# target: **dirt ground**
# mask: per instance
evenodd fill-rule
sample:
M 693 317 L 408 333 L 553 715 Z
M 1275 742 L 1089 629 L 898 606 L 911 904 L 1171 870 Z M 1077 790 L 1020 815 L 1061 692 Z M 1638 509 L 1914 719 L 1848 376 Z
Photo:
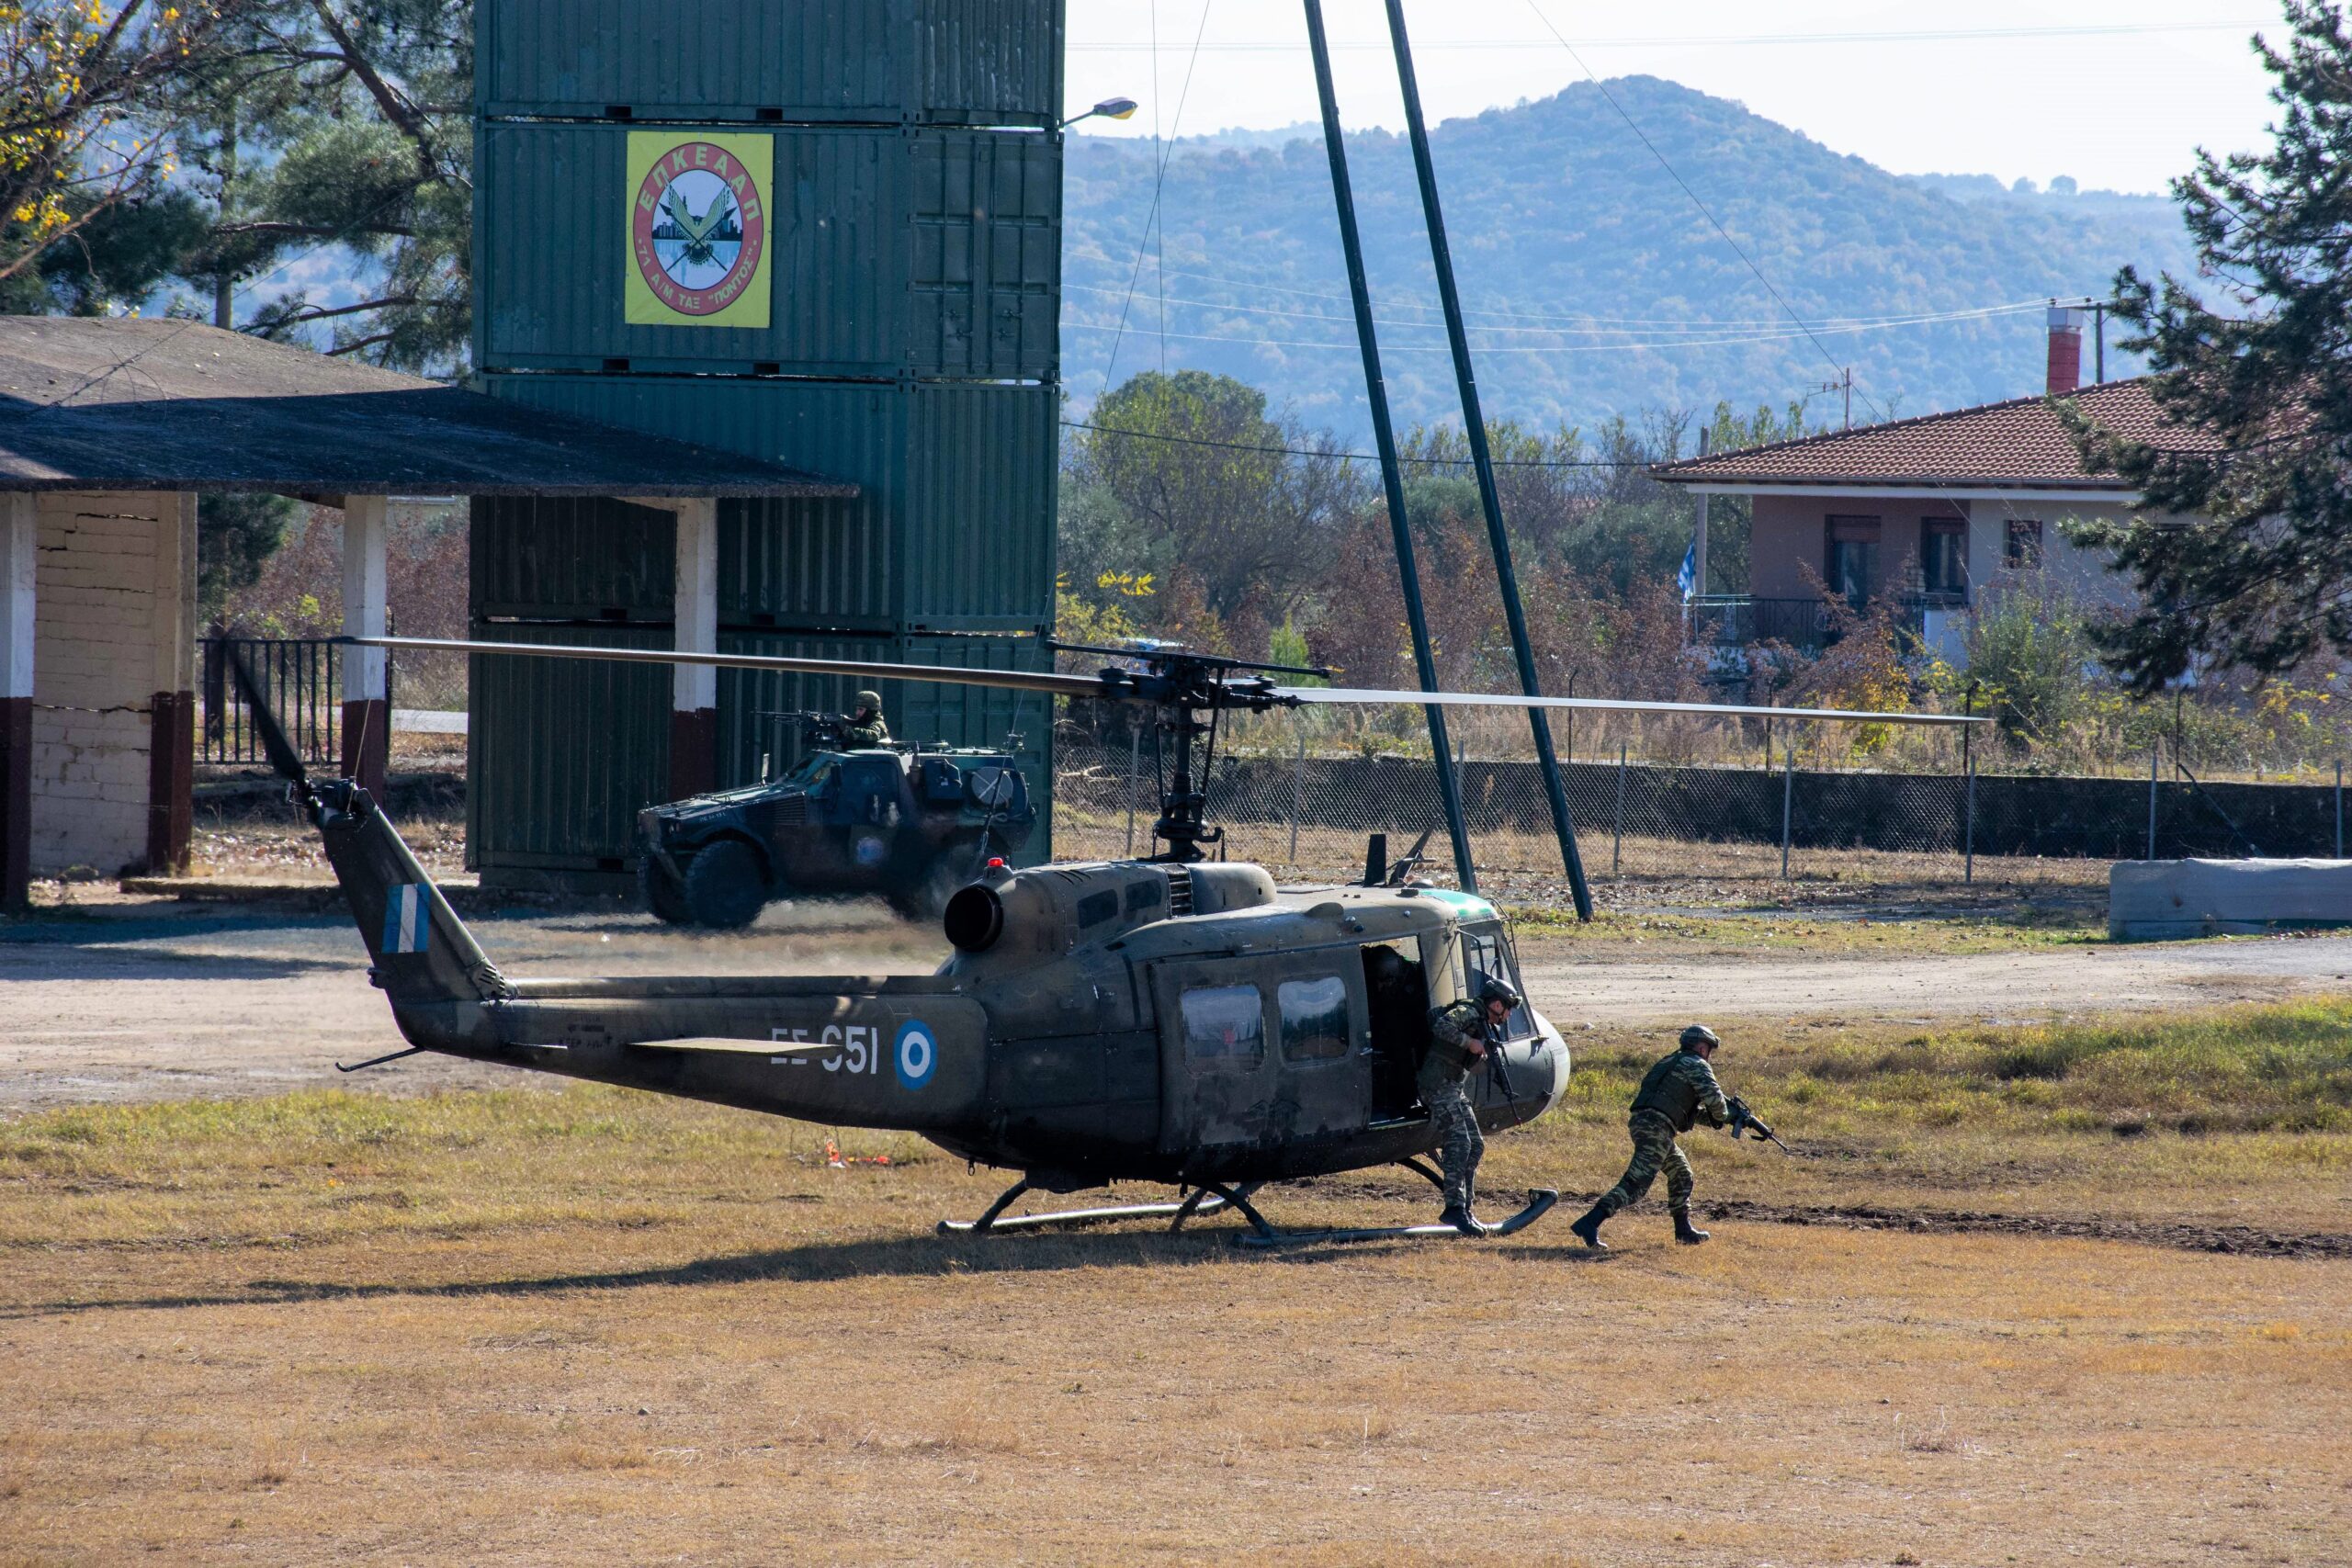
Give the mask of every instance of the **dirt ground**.
M 1564 1211 L 1510 1241 L 1241 1251 L 1223 1223 L 1178 1237 L 1121 1230 L 976 1241 L 936 1236 L 935 1218 L 977 1213 L 1002 1183 L 919 1144 L 423 1058 L 350 1078 L 332 1066 L 399 1046 L 347 919 L 302 908 L 185 904 L 83 888 L 32 919 L 0 924 L 0 1568 L 184 1563 L 1114 1563 L 1758 1565 L 2352 1563 L 2352 1138 L 2340 1115 L 2351 936 L 2109 948 L 2084 920 L 1929 919 L 1879 900 L 1525 931 L 1529 985 L 1579 1053 L 1570 1101 L 1489 1153 L 1487 1207 L 1539 1183 L 1566 1189 Z M 939 942 L 865 903 L 778 907 L 747 933 L 684 936 L 616 905 L 515 906 L 468 917 L 496 961 L 517 974 L 924 971 Z M 1734 1030 L 1733 1082 L 1762 1094 L 1800 1151 L 1694 1138 L 1707 1247 L 1672 1247 L 1656 1198 L 1611 1225 L 1611 1254 L 1587 1256 L 1565 1224 L 1623 1162 L 1623 1099 L 1660 1032 L 1696 1014 Z M 1399 1172 L 1371 1172 L 1264 1194 L 1277 1222 L 1303 1225 L 1427 1219 L 1428 1190 Z M 2040 1021 L 2095 1018 L 2170 1037 L 2199 1018 L 2245 1047 L 2169 1064 L 2125 1037 L 2072 1072 Z M 2205 1114 L 2233 1056 L 2263 1059 L 2233 1124 Z M 2050 1056 L 2012 1081 L 1949 1065 L 2014 1042 Z M 2277 1105 L 2287 1071 L 2335 1097 L 2310 1118 Z M 2286 1022 L 2211 1004 L 2296 999 Z M 829 1167 L 826 1140 L 894 1164 Z
M 1217 1224 L 1183 1238 L 1112 1232 L 977 1241 L 933 1236 L 932 1217 L 977 1210 L 995 1180 L 895 1143 L 906 1165 L 827 1169 L 814 1131 L 605 1090 L 562 1095 L 255 1101 L 252 1125 L 197 1107 L 70 1113 L 0 1191 L 0 1563 L 64 1567 L 152 1558 L 188 1563 L 1456 1563 L 1651 1564 L 2342 1563 L 2352 1534 L 2352 1451 L 2340 1439 L 2352 1360 L 2352 1260 L 2230 1255 L 2075 1237 L 1762 1222 L 1730 1200 L 1772 1169 L 1713 1141 L 1698 1150 L 1713 1244 L 1677 1249 L 1653 1207 L 1620 1220 L 1611 1255 L 1588 1258 L 1555 1219 L 1508 1242 L 1241 1252 Z M 1424 1201 L 1408 1179 L 1373 1175 L 1269 1195 L 1286 1222 L 1358 1219 Z M 1494 1188 L 1529 1174 L 1521 1145 L 1504 1144 Z

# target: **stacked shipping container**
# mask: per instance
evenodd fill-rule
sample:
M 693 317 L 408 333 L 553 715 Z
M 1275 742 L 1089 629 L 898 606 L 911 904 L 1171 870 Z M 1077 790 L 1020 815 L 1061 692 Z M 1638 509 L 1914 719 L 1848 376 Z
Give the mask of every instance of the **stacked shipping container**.
M 819 649 L 899 662 L 1041 668 L 1053 600 L 1061 172 L 1062 0 L 762 0 L 695 11 L 649 0 L 485 0 L 478 8 L 475 361 L 483 390 L 598 421 L 782 461 L 863 487 L 856 501 L 722 502 L 718 580 L 722 648 L 775 652 Z M 583 884 L 627 871 L 630 818 L 668 780 L 667 680 L 622 670 L 501 660 L 475 670 L 471 856 L 492 880 Z M 622 504 L 481 500 L 474 513 L 473 616 L 481 637 L 538 639 L 585 632 L 637 646 L 665 646 L 671 635 L 673 523 L 668 513 Z M 756 713 L 843 705 L 842 684 L 728 672 L 720 677 L 718 777 L 732 784 L 789 761 L 796 742 Z M 1012 694 L 911 683 L 885 696 L 902 738 L 989 743 L 1022 728 L 1040 789 L 1048 778 L 1049 713 L 1021 714 Z

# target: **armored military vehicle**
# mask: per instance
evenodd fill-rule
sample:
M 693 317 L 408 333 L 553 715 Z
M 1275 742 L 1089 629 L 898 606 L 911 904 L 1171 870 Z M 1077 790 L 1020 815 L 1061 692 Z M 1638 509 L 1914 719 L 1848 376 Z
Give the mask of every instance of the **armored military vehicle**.
M 907 919 L 936 919 L 955 889 L 978 874 L 989 861 L 1025 845 L 1038 815 L 1016 761 L 1017 737 L 1001 748 L 852 748 L 843 744 L 843 721 L 833 716 L 793 715 L 805 728 L 802 761 L 781 778 L 646 808 L 638 817 L 639 890 L 644 907 L 664 921 L 727 930 L 749 924 L 768 902 L 797 894 L 880 894 Z

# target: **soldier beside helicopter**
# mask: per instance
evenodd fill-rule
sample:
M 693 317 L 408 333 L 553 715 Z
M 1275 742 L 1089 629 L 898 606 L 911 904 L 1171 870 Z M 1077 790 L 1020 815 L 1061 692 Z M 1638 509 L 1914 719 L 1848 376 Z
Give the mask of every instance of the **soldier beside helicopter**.
M 1432 1010 L 1429 1019 L 1430 1043 L 1417 1079 L 1420 1097 L 1441 1138 L 1439 1148 L 1445 1204 L 1440 1222 L 1472 1236 L 1487 1235 L 1489 1228 L 1475 1216 L 1475 1174 L 1483 1156 L 1484 1140 L 1463 1085 L 1472 1068 L 1504 1041 L 1508 1019 L 1521 1003 L 1518 991 L 1500 978 L 1487 977 L 1474 998 L 1462 998 Z
M 1677 1050 L 1651 1066 L 1630 1106 L 1628 1129 L 1634 1149 L 1623 1178 L 1570 1228 L 1589 1248 L 1607 1250 L 1598 1235 L 1600 1224 L 1621 1210 L 1641 1201 L 1662 1168 L 1667 1175 L 1669 1210 L 1678 1241 L 1690 1246 L 1705 1242 L 1710 1233 L 1694 1228 L 1688 1213 L 1694 1185 L 1692 1168 L 1675 1140 L 1702 1118 L 1712 1127 L 1731 1127 L 1736 1138 L 1751 1130 L 1758 1138 L 1779 1140 L 1737 1096 L 1726 1097 L 1712 1068 L 1711 1059 L 1721 1045 L 1718 1036 L 1704 1025 L 1692 1024 L 1679 1035 Z

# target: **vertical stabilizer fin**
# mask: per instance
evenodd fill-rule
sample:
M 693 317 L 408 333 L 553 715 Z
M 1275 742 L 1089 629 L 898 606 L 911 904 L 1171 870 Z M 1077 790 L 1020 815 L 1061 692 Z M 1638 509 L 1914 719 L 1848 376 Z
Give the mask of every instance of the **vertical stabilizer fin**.
M 512 995 L 512 987 L 478 944 L 368 793 L 349 778 L 312 782 L 241 653 L 230 660 L 233 674 L 274 769 L 288 781 L 290 798 L 321 831 L 323 848 L 373 962 L 375 976 L 395 1005 L 445 1000 L 490 1000 Z

